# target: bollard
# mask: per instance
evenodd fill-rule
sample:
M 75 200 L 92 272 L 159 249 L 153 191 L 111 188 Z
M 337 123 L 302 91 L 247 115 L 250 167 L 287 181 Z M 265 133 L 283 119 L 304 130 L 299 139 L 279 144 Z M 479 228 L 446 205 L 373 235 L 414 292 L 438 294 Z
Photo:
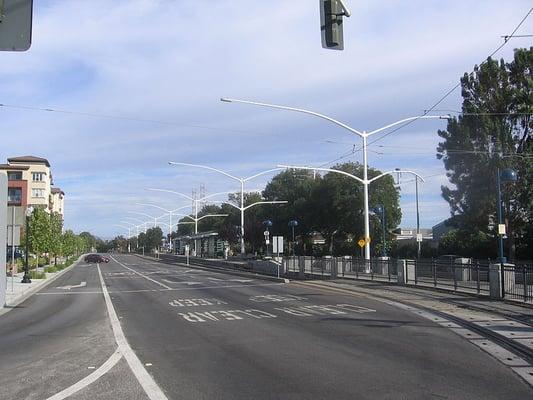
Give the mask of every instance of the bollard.
M 407 269 L 407 264 L 406 260 L 400 260 L 397 260 L 397 283 L 400 285 L 406 285 L 408 280 Z
M 489 280 L 490 294 L 490 298 L 498 300 L 502 299 L 502 287 L 501 268 L 501 264 L 491 264 L 489 267 Z

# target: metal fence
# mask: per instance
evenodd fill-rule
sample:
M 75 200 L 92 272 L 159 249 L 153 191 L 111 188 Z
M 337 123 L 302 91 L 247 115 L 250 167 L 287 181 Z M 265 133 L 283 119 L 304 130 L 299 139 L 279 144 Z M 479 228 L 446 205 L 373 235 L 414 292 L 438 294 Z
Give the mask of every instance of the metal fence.
M 317 258 L 309 256 L 301 256 L 299 257 L 288 257 L 284 258 L 285 269 L 289 275 L 299 275 L 300 278 L 320 278 L 324 279 L 347 278 L 377 280 L 396 281 L 397 277 L 397 260 L 379 259 L 366 260 L 358 258 L 346 257 L 329 257 Z
M 490 294 L 489 275 L 489 263 L 485 262 L 473 261 L 469 259 L 458 259 L 454 261 L 432 260 L 406 260 L 406 283 L 421 286 L 431 286 L 437 288 L 450 289 L 456 291 L 481 294 Z
M 430 260 L 405 260 L 405 283 L 419 286 L 439 288 L 456 291 L 489 295 L 490 291 L 489 280 L 489 262 L 472 261 L 468 259 L 459 259 L 454 261 Z M 317 258 L 306 256 L 299 257 L 288 257 L 284 259 L 285 269 L 289 275 L 296 275 L 303 279 L 308 278 L 333 279 L 338 278 L 357 279 L 394 282 L 398 282 L 398 270 L 399 260 L 395 259 L 379 258 L 368 260 L 350 257 L 331 257 Z
M 516 265 L 512 265 L 504 264 L 503 269 L 503 286 L 504 298 L 508 299 L 517 300 L 530 303 L 533 303 L 533 265 L 517 263 Z

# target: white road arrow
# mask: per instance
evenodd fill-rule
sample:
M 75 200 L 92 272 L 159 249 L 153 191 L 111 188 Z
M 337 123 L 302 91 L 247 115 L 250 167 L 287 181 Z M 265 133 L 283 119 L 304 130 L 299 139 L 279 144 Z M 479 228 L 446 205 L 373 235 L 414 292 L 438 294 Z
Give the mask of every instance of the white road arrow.
M 82 281 L 80 284 L 76 285 L 70 285 L 59 287 L 57 287 L 57 289 L 70 290 L 73 288 L 79 288 L 84 287 L 88 284 L 86 282 Z
M 252 279 L 231 279 L 230 281 L 234 282 L 245 283 L 251 282 L 254 280 Z

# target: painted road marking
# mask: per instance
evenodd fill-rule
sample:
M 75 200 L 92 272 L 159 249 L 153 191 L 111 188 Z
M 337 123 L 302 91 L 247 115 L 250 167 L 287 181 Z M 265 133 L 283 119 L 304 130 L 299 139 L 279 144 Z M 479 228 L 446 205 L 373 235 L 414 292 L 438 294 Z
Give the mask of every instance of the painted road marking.
M 175 307 L 193 307 L 200 306 L 221 305 L 225 305 L 229 303 L 215 298 L 197 298 L 195 299 L 176 299 L 169 302 L 169 305 Z
M 135 275 L 134 273 L 130 272 L 107 272 L 103 274 L 108 277 L 123 276 L 131 276 Z
M 250 319 L 273 318 L 277 318 L 278 315 L 268 312 L 256 309 L 234 309 L 232 310 L 219 310 L 200 312 L 177 313 L 186 321 L 195 323 L 200 322 L 208 322 L 231 321 Z M 311 305 L 295 307 L 281 307 L 273 309 L 285 314 L 300 317 L 320 316 L 331 315 L 346 315 L 350 313 L 365 313 L 376 312 L 376 310 L 351 304 L 336 304 L 334 305 Z
M 284 283 L 263 283 L 265 284 L 242 285 L 209 286 L 204 286 L 200 288 L 193 287 L 189 287 L 162 289 L 144 289 L 122 290 L 112 290 L 107 292 L 111 294 L 122 293 L 132 293 L 155 292 L 162 292 L 183 291 L 187 291 L 203 289 L 210 289 L 223 290 L 227 289 L 256 287 L 271 286 L 277 286 L 284 285 Z M 35 293 L 36 296 L 43 295 L 76 295 L 97 294 L 101 294 L 101 291 L 88 291 L 68 292 L 43 292 Z
M 70 290 L 73 288 L 79 288 L 84 287 L 88 284 L 84 281 L 83 280 L 80 284 L 76 285 L 68 285 L 66 286 L 56 287 L 57 289 Z
M 169 283 L 180 284 L 185 284 L 189 286 L 197 285 L 201 285 L 202 283 L 202 282 L 184 281 L 175 281 L 164 279 L 161 280 Z
M 124 356 L 133 373 L 149 398 L 151 400 L 169 400 L 145 368 L 131 348 L 123 332 L 115 310 L 106 287 L 99 265 L 97 266 L 101 285 L 114 336 L 119 350 Z
M 254 280 L 252 279 L 230 279 L 229 281 L 233 282 L 246 283 L 251 282 Z
M 128 267 L 124 264 L 115 259 L 113 256 L 110 256 L 111 259 L 123 267 L 140 276 L 148 280 L 157 284 L 158 285 L 167 289 L 171 289 L 172 288 L 168 286 L 145 275 L 138 272 Z
M 257 303 L 278 302 L 287 302 L 294 301 L 307 300 L 306 298 L 298 296 L 292 295 L 262 295 L 260 296 L 254 296 L 249 298 L 250 301 L 259 302 Z
M 94 382 L 113 368 L 122 357 L 121 352 L 117 350 L 113 354 L 109 359 L 104 362 L 99 368 L 94 371 L 89 375 L 69 387 L 54 395 L 45 400 L 61 400 L 65 399 L 69 397 L 80 390 L 88 386 Z
M 187 321 L 195 323 L 199 322 L 218 321 L 228 321 L 243 320 L 245 317 L 253 319 L 276 318 L 276 315 L 263 311 L 255 309 L 248 309 L 244 310 L 226 310 L 220 311 L 200 312 L 178 313 L 181 316 Z

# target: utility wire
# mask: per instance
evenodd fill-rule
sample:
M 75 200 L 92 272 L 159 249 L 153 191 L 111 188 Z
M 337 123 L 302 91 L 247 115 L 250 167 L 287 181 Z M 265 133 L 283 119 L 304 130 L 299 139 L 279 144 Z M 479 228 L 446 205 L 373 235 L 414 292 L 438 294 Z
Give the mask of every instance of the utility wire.
M 119 120 L 149 123 L 187 128 L 203 129 L 239 133 L 252 133 L 248 131 L 218 128 L 200 125 L 188 124 L 182 124 L 174 122 L 130 117 L 120 116 L 109 114 L 92 113 L 79 111 L 75 111 L 60 109 L 28 106 L 7 104 L 0 103 L 0 107 L 7 108 L 25 110 L 40 111 L 73 115 L 85 116 L 87 117 Z M 260 132 L 253 132 L 256 133 L 267 134 Z
M 512 38 L 516 32 L 522 25 L 533 11 L 533 8 L 530 8 L 526 15 L 523 18 L 504 42 L 493 51 L 487 58 L 494 56 L 498 52 L 508 43 L 508 39 Z M 446 92 L 437 102 L 432 105 L 429 109 L 425 110 L 422 116 L 426 116 L 431 112 L 459 87 L 462 85 L 460 81 L 456 85 Z M 393 133 L 411 124 L 419 119 L 419 118 L 412 120 L 407 122 L 377 138 L 367 144 L 370 145 L 374 143 L 383 139 Z M 478 65 L 480 66 L 486 63 L 486 59 Z M 474 74 L 470 71 L 470 75 Z

